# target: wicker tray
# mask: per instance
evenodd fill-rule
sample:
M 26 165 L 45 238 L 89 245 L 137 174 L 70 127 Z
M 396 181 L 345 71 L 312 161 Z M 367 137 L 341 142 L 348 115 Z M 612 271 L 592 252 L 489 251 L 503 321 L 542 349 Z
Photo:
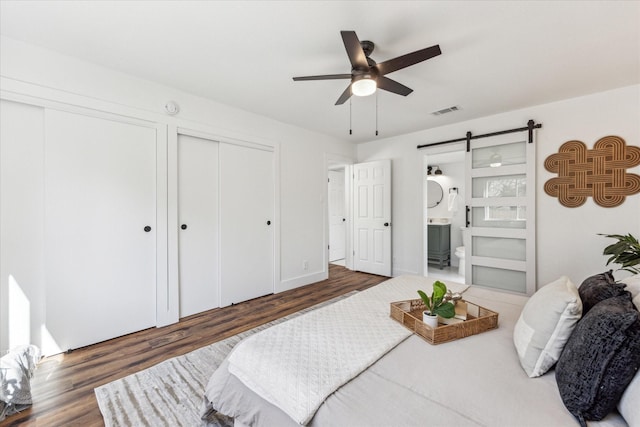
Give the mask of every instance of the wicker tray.
M 431 344 L 439 344 L 481 333 L 498 327 L 498 313 L 477 305 L 466 300 L 468 313 L 466 321 L 449 325 L 444 325 L 440 324 L 437 328 L 433 328 L 422 322 L 422 313 L 426 307 L 421 299 L 392 302 L 390 306 L 390 316 L 421 337 Z

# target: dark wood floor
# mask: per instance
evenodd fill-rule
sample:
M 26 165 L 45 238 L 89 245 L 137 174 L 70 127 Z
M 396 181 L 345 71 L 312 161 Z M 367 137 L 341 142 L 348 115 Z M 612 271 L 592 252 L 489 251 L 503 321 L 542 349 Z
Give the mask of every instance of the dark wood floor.
M 331 265 L 328 280 L 320 282 L 278 294 L 259 298 L 232 306 L 208 311 L 182 319 L 179 323 L 161 328 L 153 328 L 76 350 L 67 354 L 62 354 L 46 358 L 41 361 L 32 380 L 34 404 L 31 408 L 7 418 L 1 425 L 6 426 L 22 425 L 41 426 L 104 426 L 94 393 L 94 388 L 147 368 L 167 359 L 175 357 L 302 309 L 354 290 L 362 290 L 386 280 L 385 277 L 350 271 L 343 267 Z

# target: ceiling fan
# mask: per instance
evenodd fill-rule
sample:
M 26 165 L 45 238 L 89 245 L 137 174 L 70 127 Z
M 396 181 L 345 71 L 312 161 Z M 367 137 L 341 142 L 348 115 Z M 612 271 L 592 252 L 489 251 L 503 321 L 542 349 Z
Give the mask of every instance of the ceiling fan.
M 421 62 L 441 54 L 440 46 L 436 45 L 397 57 L 378 64 L 369 57 L 375 46 L 373 42 L 365 40 L 361 42 L 354 31 L 341 31 L 343 42 L 352 67 L 351 74 L 338 74 L 297 77 L 293 77 L 293 81 L 344 79 L 350 79 L 351 83 L 336 101 L 335 105 L 340 105 L 346 102 L 352 95 L 365 96 L 373 94 L 377 88 L 405 96 L 409 95 L 413 90 L 385 76 L 385 75 Z

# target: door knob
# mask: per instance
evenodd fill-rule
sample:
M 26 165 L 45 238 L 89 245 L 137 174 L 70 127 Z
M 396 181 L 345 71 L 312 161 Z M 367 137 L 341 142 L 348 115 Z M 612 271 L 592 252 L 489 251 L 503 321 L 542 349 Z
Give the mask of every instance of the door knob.
M 384 225 L 386 227 L 388 227 L 390 224 L 387 222 L 385 222 Z
M 269 219 L 267 222 L 267 225 L 271 225 L 271 221 Z
M 346 220 L 347 219 L 343 218 L 342 221 L 345 222 Z
M 145 232 L 149 232 L 151 231 L 151 227 L 149 226 L 145 226 L 144 229 Z
M 186 230 L 187 229 L 187 225 L 186 224 L 182 224 L 181 227 L 182 230 Z

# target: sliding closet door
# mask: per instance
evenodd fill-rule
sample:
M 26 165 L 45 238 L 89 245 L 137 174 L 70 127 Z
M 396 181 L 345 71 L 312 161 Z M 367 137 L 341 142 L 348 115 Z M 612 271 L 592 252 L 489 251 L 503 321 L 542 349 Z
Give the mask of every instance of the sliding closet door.
M 219 307 L 218 262 L 218 240 L 219 236 L 218 225 L 218 142 L 185 135 L 178 135 L 178 166 L 179 234 L 179 279 L 180 317 L 186 316 Z
M 514 140 L 513 134 L 472 141 L 470 152 L 466 156 L 467 182 L 466 180 L 467 218 L 470 228 L 470 244 L 467 248 L 466 265 L 466 283 L 485 287 L 494 288 L 525 294 L 532 294 L 535 290 L 535 145 L 522 140 Z
M 156 129 L 116 121 L 51 110 L 47 110 L 45 116 L 45 230 L 46 326 L 51 337 L 62 350 L 76 348 L 147 328 L 155 325 L 156 303 Z
M 0 356 L 18 345 L 37 344 L 45 354 L 51 354 L 50 349 L 42 345 L 41 332 L 45 312 L 44 263 L 43 253 L 44 237 L 44 191 L 43 160 L 44 108 L 10 101 L 0 100 Z
M 274 155 L 271 151 L 224 143 L 220 143 L 220 269 L 221 307 L 268 294 L 274 292 L 274 163 Z

